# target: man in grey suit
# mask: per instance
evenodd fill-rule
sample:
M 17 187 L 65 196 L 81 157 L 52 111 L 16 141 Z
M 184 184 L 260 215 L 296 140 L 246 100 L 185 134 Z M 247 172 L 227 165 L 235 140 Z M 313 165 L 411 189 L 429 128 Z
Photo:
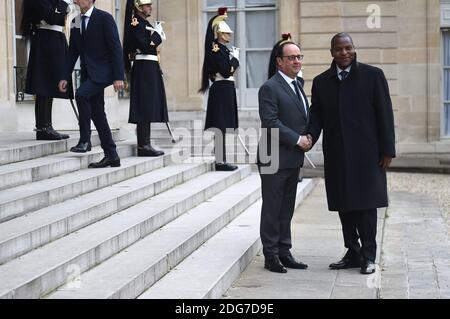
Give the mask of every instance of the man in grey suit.
M 304 134 L 308 117 L 308 102 L 297 75 L 301 69 L 303 58 L 300 47 L 292 41 L 281 42 L 276 52 L 277 72 L 259 89 L 259 111 L 263 132 L 259 145 L 258 156 L 258 164 L 262 185 L 262 206 L 260 232 L 265 260 L 265 268 L 272 272 L 287 273 L 287 268 L 306 269 L 307 265 L 294 259 L 290 251 L 292 247 L 291 238 L 291 222 L 294 210 L 299 172 L 304 160 L 304 152 L 310 150 L 311 142 Z

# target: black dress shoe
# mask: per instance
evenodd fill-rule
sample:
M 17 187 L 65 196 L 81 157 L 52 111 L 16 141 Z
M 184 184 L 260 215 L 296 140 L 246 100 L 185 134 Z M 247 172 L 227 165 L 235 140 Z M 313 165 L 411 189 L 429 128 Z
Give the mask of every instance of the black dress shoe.
M 233 171 L 238 169 L 238 167 L 234 165 L 232 165 L 228 163 L 216 163 L 215 166 L 215 170 L 218 171 Z
M 111 159 L 107 157 L 104 157 L 100 162 L 96 163 L 92 163 L 87 167 L 92 168 L 105 168 L 109 166 L 114 167 L 121 167 L 120 158 L 118 157 L 114 159 Z
M 344 256 L 340 261 L 330 264 L 329 267 L 331 269 L 338 270 L 342 269 L 357 268 L 361 267 L 361 262 L 353 258 L 349 258 Z
M 280 256 L 279 259 L 284 266 L 288 268 L 299 269 L 307 269 L 308 267 L 308 265 L 298 261 L 291 255 L 287 256 Z
M 278 257 L 268 257 L 270 258 L 266 258 L 265 261 L 264 268 L 267 269 L 272 272 L 279 273 L 287 273 L 287 269 L 283 265 Z
M 361 269 L 360 273 L 362 274 L 366 274 L 366 275 L 375 273 L 376 269 L 376 266 L 374 262 L 367 260 L 366 260 L 362 266 Z
M 61 140 L 68 139 L 69 135 L 60 133 L 55 130 L 54 130 L 52 126 L 48 126 L 48 127 L 41 128 L 36 130 L 36 140 Z
M 92 147 L 90 142 L 80 142 L 74 147 L 72 147 L 70 151 L 72 152 L 79 153 L 85 153 L 91 151 L 91 147 Z
M 156 157 L 164 155 L 165 153 L 162 151 L 155 150 L 151 145 L 146 145 L 142 147 L 138 147 L 138 157 Z

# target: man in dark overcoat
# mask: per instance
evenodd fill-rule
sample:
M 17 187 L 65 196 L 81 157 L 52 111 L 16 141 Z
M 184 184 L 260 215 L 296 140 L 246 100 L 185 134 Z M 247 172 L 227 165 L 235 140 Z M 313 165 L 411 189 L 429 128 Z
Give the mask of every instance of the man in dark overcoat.
M 154 157 L 164 155 L 163 151 L 157 150 L 152 147 L 150 138 L 151 128 L 151 123 L 165 123 L 169 122 L 165 88 L 159 61 L 158 49 L 162 43 L 166 38 L 160 22 L 157 20 L 154 26 L 146 19 L 151 16 L 152 10 L 152 0 L 128 0 L 124 28 L 124 47 L 123 45 L 126 72 L 131 72 L 130 77 L 130 102 L 129 123 L 137 124 L 137 136 L 138 156 L 147 157 Z
M 31 42 L 25 90 L 26 93 L 35 95 L 35 114 L 36 140 L 60 140 L 69 138 L 68 134 L 61 134 L 55 130 L 52 125 L 52 107 L 54 98 L 62 98 L 64 99 L 73 98 L 73 92 L 69 81 L 69 89 L 64 93 L 58 91 L 58 84 L 64 67 L 64 63 L 68 48 L 66 37 L 64 31 L 66 21 L 65 20 L 69 10 L 68 0 L 26 0 L 24 3 L 24 13 L 22 21 L 22 31 L 23 35 L 30 38 Z
M 329 210 L 339 212 L 342 227 L 345 246 L 348 250 L 342 260 L 330 265 L 330 269 L 361 268 L 361 274 L 370 274 L 375 272 L 377 219 L 377 208 L 388 207 L 386 171 L 396 154 L 393 111 L 387 81 L 381 69 L 358 62 L 352 38 L 346 33 L 339 33 L 333 37 L 331 44 L 331 53 L 333 61 L 329 69 L 316 77 L 313 82 L 309 129 L 310 137 L 315 144 L 323 129 L 323 148 L 326 190 Z

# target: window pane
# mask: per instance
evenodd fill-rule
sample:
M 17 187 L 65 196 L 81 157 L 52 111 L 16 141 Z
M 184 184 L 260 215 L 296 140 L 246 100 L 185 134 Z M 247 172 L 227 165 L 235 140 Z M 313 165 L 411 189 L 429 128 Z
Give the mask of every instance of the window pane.
M 270 51 L 265 51 L 261 52 L 247 52 L 247 88 L 259 88 L 267 80 L 268 74 L 268 66 L 270 55 Z
M 15 0 L 15 15 L 16 33 L 17 35 L 21 34 L 21 25 L 23 13 L 23 4 L 24 0 Z
M 446 101 L 450 101 L 450 70 L 448 69 L 446 70 L 444 70 L 444 100 Z
M 276 1 L 277 0 L 247 0 L 245 1 L 246 7 L 275 7 Z
M 236 0 L 207 0 L 206 3 L 207 8 L 214 8 L 223 7 L 234 8 L 236 4 Z
M 20 39 L 17 39 L 16 42 L 16 50 L 17 66 L 20 67 L 27 67 L 28 62 L 28 58 L 27 43 L 28 41 Z
M 231 40 L 228 46 L 231 48 L 231 46 L 235 46 L 236 40 L 236 34 L 237 36 L 236 27 L 236 14 L 233 12 L 228 12 L 228 17 L 226 21 L 226 22 L 234 32 L 232 36 Z M 217 15 L 217 12 L 208 12 L 207 15 L 207 24 L 211 18 L 216 15 Z M 206 26 L 205 28 L 205 33 L 206 31 Z
M 248 12 L 246 16 L 246 36 L 247 48 L 272 48 L 276 41 L 276 37 L 275 33 L 276 29 L 275 23 L 276 17 L 275 11 L 257 11 L 255 12 Z
M 445 115 L 444 120 L 444 133 L 446 136 L 450 136 L 450 104 L 445 104 L 444 109 L 444 113 Z
M 444 49 L 443 60 L 444 66 L 450 66 L 450 31 L 444 31 L 443 34 L 443 45 Z

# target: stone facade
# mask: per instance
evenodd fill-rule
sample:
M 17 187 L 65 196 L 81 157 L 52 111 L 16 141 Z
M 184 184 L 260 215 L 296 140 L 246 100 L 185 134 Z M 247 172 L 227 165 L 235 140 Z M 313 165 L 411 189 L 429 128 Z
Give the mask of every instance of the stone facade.
M 337 32 L 346 31 L 353 36 L 360 61 L 381 67 L 387 76 L 394 105 L 397 136 L 400 152 L 423 149 L 435 152 L 439 150 L 450 151 L 449 140 L 442 136 L 442 58 L 440 20 L 441 0 L 330 1 L 316 0 L 278 0 L 278 32 L 291 32 L 295 40 L 301 43 L 305 55 L 304 74 L 306 81 L 306 91 L 309 95 L 313 77 L 327 68 L 332 60 L 329 51 L 331 37 Z M 197 92 L 199 86 L 202 61 L 205 17 L 203 13 L 204 0 L 155 0 L 153 17 L 166 22 L 164 26 L 168 39 L 161 52 L 161 62 L 164 73 L 169 106 L 171 111 L 202 111 L 203 99 Z M 32 130 L 34 123 L 33 103 L 15 104 L 13 57 L 13 0 L 8 0 L 0 3 L 0 37 L 3 44 L 0 49 L 0 131 Z M 118 128 L 127 127 L 128 100 L 118 100 L 112 89 L 107 90 L 107 113 L 113 127 Z M 76 122 L 67 101 L 57 101 L 54 123 L 58 129 L 76 129 Z M 96 4 L 99 8 L 115 13 L 116 0 L 97 0 Z M 124 0 L 122 0 L 118 18 L 119 29 L 123 29 Z

